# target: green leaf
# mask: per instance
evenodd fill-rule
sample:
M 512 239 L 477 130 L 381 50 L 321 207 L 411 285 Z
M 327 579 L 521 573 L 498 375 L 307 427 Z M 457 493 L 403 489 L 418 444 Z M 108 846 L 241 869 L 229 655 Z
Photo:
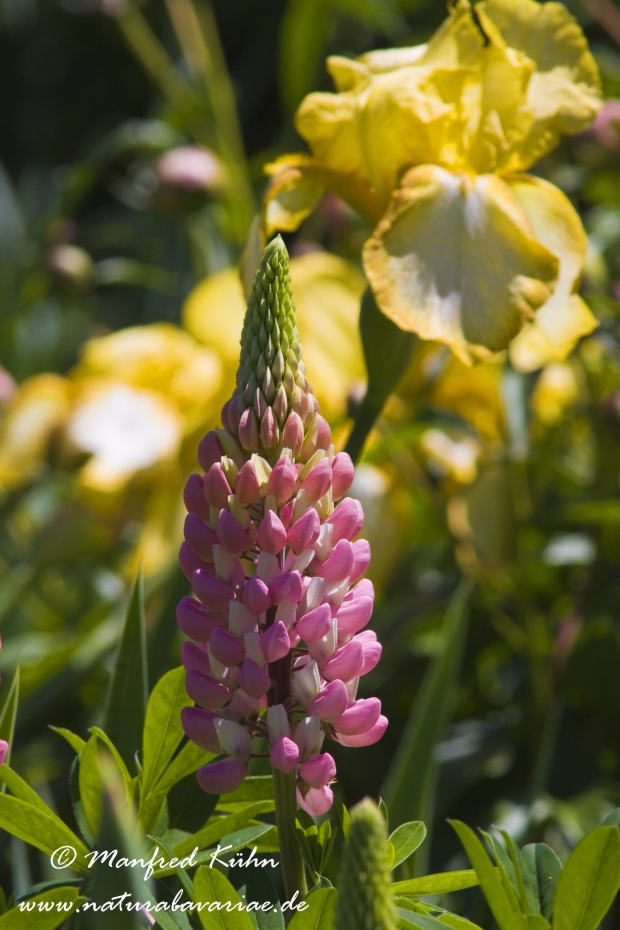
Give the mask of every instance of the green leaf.
M 196 846 L 200 850 L 213 846 L 225 836 L 247 825 L 249 821 L 259 814 L 264 813 L 271 808 L 270 802 L 260 801 L 248 806 L 243 810 L 225 817 L 220 817 L 212 821 L 196 833 L 185 840 L 174 848 L 174 856 L 181 858 L 190 854 Z
M 441 930 L 446 925 L 441 923 L 439 919 L 429 914 L 425 914 L 403 908 L 396 907 L 396 911 L 401 923 L 408 927 L 420 928 L 419 930 Z M 473 930 L 474 924 L 469 924 Z
M 252 802 L 270 800 L 274 798 L 274 792 L 273 779 L 271 775 L 264 776 L 253 776 L 247 777 L 239 787 L 233 792 L 221 795 L 217 804 L 217 810 L 235 810 L 236 805 Z
M 396 867 L 412 855 L 421 844 L 426 836 L 426 827 L 424 823 L 420 821 L 405 823 L 400 826 L 390 835 L 389 840 L 395 851 L 395 857 L 392 865 L 392 869 Z
M 601 823 L 601 826 L 609 826 L 620 827 L 620 808 L 616 808 L 616 809 L 610 812 Z
M 313 89 L 327 41 L 331 17 L 326 0 L 290 0 L 282 22 L 280 45 L 280 86 L 286 108 L 292 113 L 306 94 Z
M 346 450 L 355 462 L 362 451 L 365 441 L 388 398 L 398 384 L 407 369 L 418 338 L 415 334 L 403 331 L 378 309 L 372 292 L 369 287 L 362 298 L 359 325 L 368 376 L 368 385 L 366 394 L 356 412 L 353 429 L 347 442 Z M 392 805 L 387 801 L 391 816 L 393 816 Z
M 476 886 L 480 883 L 475 870 L 465 870 L 437 874 L 391 883 L 391 889 L 394 895 L 413 895 L 421 897 L 438 894 L 443 894 L 457 891 Z
M 196 873 L 194 881 L 194 900 L 201 903 L 225 905 L 229 902 L 231 907 L 235 905 L 242 905 L 241 899 L 229 881 L 218 870 L 201 866 Z M 227 910 L 215 909 L 211 912 L 205 907 L 199 912 L 200 920 L 205 930 L 254 930 L 253 924 L 246 910 Z
M 102 794 L 102 783 L 99 759 L 99 741 L 97 736 L 93 735 L 88 741 L 81 755 L 79 770 L 79 789 L 82 808 L 88 826 L 94 836 L 98 836 L 101 820 Z
M 9 748 L 5 760 L 5 764 L 9 765 L 13 745 L 16 719 L 19 701 L 20 679 L 20 668 L 18 664 L 13 677 L 0 714 L 0 739 L 5 740 L 8 744 Z
M 38 794 L 13 770 L 5 763 L 0 768 L 0 779 L 2 782 L 14 796 L 24 801 L 47 814 L 52 814 L 51 810 Z
M 338 898 L 338 892 L 332 888 L 318 888 L 309 895 L 304 903 L 309 906 L 304 910 L 298 910 L 288 925 L 287 930 L 333 930 L 336 905 Z
M 464 847 L 469 859 L 477 874 L 483 892 L 489 906 L 501 930 L 524 930 L 524 919 L 515 906 L 516 896 L 513 889 L 514 902 L 498 873 L 494 868 L 481 842 L 470 828 L 461 822 L 457 821 L 450 821 Z
M 118 750 L 127 766 L 132 765 L 135 752 L 140 748 L 148 696 L 148 680 L 142 571 L 139 570 L 131 591 L 122 634 L 119 643 L 107 697 L 103 729 Z
M 107 747 L 115 761 L 122 776 L 128 791 L 131 785 L 132 778 L 128 769 L 118 750 L 110 738 L 101 728 L 95 726 L 90 728 L 90 732 L 94 735 L 98 737 L 101 742 Z
M 562 871 L 562 865 L 556 854 L 548 845 L 542 843 L 526 845 L 520 852 L 532 887 L 539 901 L 541 915 L 551 921 L 557 882 Z
M 255 918 L 259 930 L 284 930 L 285 926 L 284 919 L 277 893 L 267 872 L 262 870 L 248 870 L 246 889 L 246 902 L 255 902 L 262 906 L 268 902 L 272 904 L 272 908 L 265 911 L 257 909 L 251 912 Z
M 481 930 L 480 927 L 467 919 L 463 917 L 446 912 L 438 918 L 440 923 L 453 928 L 453 930 Z
M 71 868 L 81 871 L 86 871 L 88 866 L 84 859 L 88 851 L 81 841 L 49 808 L 44 810 L 15 797 L 0 794 L 0 827 L 20 839 L 50 855 L 61 847 L 69 846 L 76 850 L 77 857 Z
M 349 839 L 348 838 L 350 826 L 350 815 L 344 803 L 336 794 L 334 797 L 334 805 L 336 812 L 345 840 Z M 385 805 L 383 801 L 381 803 Z
M 442 650 L 432 662 L 426 673 L 381 793 L 387 804 L 392 822 L 398 825 L 414 820 L 423 820 L 430 823 L 434 785 L 434 751 L 451 716 L 456 696 L 467 627 L 467 602 L 470 590 L 469 584 L 462 582 L 451 600 L 442 628 Z
M 155 786 L 184 736 L 180 717 L 181 709 L 191 703 L 186 693 L 184 683 L 185 671 L 182 666 L 166 673 L 156 684 L 148 702 L 144 727 L 143 743 L 142 798 L 146 798 Z
M 613 901 L 620 884 L 620 833 L 617 828 L 606 826 L 596 829 L 581 841 L 571 855 L 558 879 L 553 912 L 553 930 L 595 930 L 607 912 Z
M 86 745 L 86 741 L 71 731 L 65 728 L 50 726 L 50 729 L 57 733 L 65 739 L 77 754 L 81 754 Z
M 61 886 L 30 899 L 11 909 L 0 917 L 0 930 L 54 930 L 61 925 L 84 899 L 80 898 L 78 890 L 70 886 Z

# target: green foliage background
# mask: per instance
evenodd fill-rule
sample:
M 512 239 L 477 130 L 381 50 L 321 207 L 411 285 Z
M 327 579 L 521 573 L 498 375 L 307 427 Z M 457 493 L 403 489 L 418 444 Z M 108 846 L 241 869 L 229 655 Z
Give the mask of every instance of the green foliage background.
M 425 474 L 413 451 L 421 430 L 433 424 L 469 429 L 458 416 L 437 410 L 429 391 L 403 395 L 398 415 L 385 417 L 366 461 L 394 469 L 406 489 L 408 524 L 405 542 L 372 622 L 385 649 L 381 664 L 364 682 L 365 694 L 379 694 L 391 724 L 384 739 L 366 750 L 337 750 L 338 794 L 348 804 L 383 791 L 397 808 L 399 821 L 425 819 L 433 835 L 416 859 L 416 870 L 467 869 L 468 865 L 447 817 L 485 826 L 498 822 L 522 844 L 545 840 L 562 858 L 620 802 L 620 149 L 604 149 L 592 133 L 567 140 L 535 170 L 567 192 L 582 217 L 593 246 L 582 293 L 600 320 L 600 330 L 578 357 L 583 382 L 579 400 L 550 430 L 532 424 L 528 403 L 537 377 L 513 375 L 505 456 L 469 489 L 477 568 L 468 608 L 445 613 L 463 572 L 439 477 Z M 244 156 L 230 114 L 227 79 L 215 60 L 215 79 L 205 91 L 175 35 L 164 3 L 149 0 L 140 11 L 193 90 L 185 97 L 136 58 L 135 32 L 97 10 L 95 0 L 0 0 L 0 364 L 19 381 L 40 371 L 65 372 L 76 362 L 80 346 L 93 335 L 156 321 L 179 322 L 182 301 L 199 279 L 237 261 L 253 211 L 265 186 L 262 165 L 280 153 L 299 149 L 291 113 L 307 91 L 331 87 L 323 64 L 326 53 L 356 55 L 375 47 L 423 42 L 446 15 L 443 2 L 415 0 L 213 0 L 213 14 L 236 99 Z M 11 764 L 68 823 L 72 817 L 68 774 L 73 754 L 48 723 L 82 734 L 104 720 L 105 697 L 129 589 L 117 569 L 132 536 L 101 527 L 71 498 L 70 482 L 53 461 L 34 484 L 0 496 L 0 658 L 5 696 L 21 663 L 21 698 Z M 212 143 L 214 123 L 225 136 L 238 184 L 236 196 L 220 202 L 158 204 L 144 187 L 145 167 L 157 153 L 187 142 Z M 150 690 L 162 674 L 180 664 L 174 606 L 188 586 L 176 568 L 146 583 L 146 642 Z M 287 241 L 291 250 L 308 240 L 355 261 L 364 235 L 356 218 L 324 208 Z M 2 833 L 0 837 L 0 886 L 20 891 L 51 876 L 47 856 Z M 605 96 L 620 97 L 620 49 L 577 0 L 567 4 L 583 25 L 602 72 Z M 45 263 L 49 247 L 66 236 L 92 256 L 95 272 L 88 288 L 56 280 Z M 557 565 L 543 554 L 559 533 L 590 539 L 593 559 Z M 483 925 L 489 912 L 474 888 L 451 896 L 448 903 Z M 428 706 L 441 712 L 429 723 Z

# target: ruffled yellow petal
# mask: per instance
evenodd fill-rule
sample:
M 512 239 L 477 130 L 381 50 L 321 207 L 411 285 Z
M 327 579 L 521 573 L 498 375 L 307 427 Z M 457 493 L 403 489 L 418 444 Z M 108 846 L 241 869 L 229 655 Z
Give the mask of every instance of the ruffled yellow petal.
M 294 232 L 312 211 L 325 190 L 325 186 L 321 179 L 314 173 L 301 167 L 286 164 L 274 177 L 267 189 L 264 200 L 263 222 L 265 235 L 268 241 L 277 231 Z
M 417 332 L 422 338 L 445 342 L 465 361 L 504 349 L 541 304 L 549 298 L 558 276 L 558 259 L 536 239 L 527 218 L 509 187 L 493 174 L 475 178 L 450 173 L 430 164 L 411 170 L 393 197 L 385 215 L 363 250 L 364 268 L 382 311 L 404 330 Z
M 531 125 L 520 141 L 514 143 L 498 168 L 503 171 L 526 169 L 557 144 L 560 135 L 581 132 L 590 125 L 601 107 L 600 79 L 597 67 L 581 28 L 562 3 L 550 2 L 542 4 L 528 0 L 488 0 L 483 6 L 482 15 L 492 21 L 500 31 L 508 46 L 524 54 L 535 63 L 536 69 L 529 83 L 524 108 L 531 120 Z
M 355 384 L 365 380 L 365 370 L 358 330 L 359 304 L 365 285 L 364 277 L 348 262 L 324 252 L 317 252 L 291 259 L 290 269 L 297 310 L 297 317 L 307 370 L 312 373 L 312 386 L 324 412 L 328 417 L 341 416 L 344 412 L 350 390 Z M 238 333 L 241 329 L 245 310 L 245 302 L 237 269 L 229 269 L 204 280 L 188 297 L 183 312 L 184 326 L 199 340 L 215 349 L 234 376 L 237 367 L 239 354 Z
M 568 363 L 553 363 L 544 368 L 537 382 L 531 398 L 531 407 L 534 414 L 542 423 L 549 426 L 558 422 L 562 417 L 566 409 L 575 403 L 579 398 L 579 384 L 574 370 Z
M 558 283 L 553 295 L 538 311 L 534 320 L 526 326 L 511 344 L 510 355 L 513 365 L 523 371 L 533 371 L 554 360 L 561 361 L 571 352 L 579 338 L 591 332 L 598 323 L 587 306 L 574 292 L 578 286 L 586 257 L 588 242 L 579 217 L 566 196 L 553 185 L 541 179 L 529 176 L 519 176 L 506 179 L 528 218 L 538 240 L 559 258 L 560 264 Z
M 312 93 L 305 98 L 295 115 L 295 126 L 300 135 L 307 141 L 316 160 L 320 165 L 354 178 L 358 181 L 370 185 L 370 180 L 367 173 L 359 136 L 357 121 L 359 97 L 357 90 L 338 94 L 324 93 Z

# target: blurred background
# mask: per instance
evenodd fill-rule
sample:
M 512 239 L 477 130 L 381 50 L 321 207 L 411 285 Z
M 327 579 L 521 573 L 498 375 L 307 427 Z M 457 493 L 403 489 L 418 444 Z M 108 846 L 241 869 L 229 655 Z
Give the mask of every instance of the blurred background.
M 145 572 L 150 684 L 180 661 L 174 605 L 189 588 L 176 563 L 184 516 L 182 485 L 197 465 L 194 449 L 232 391 L 244 305 L 237 264 L 266 183 L 263 165 L 302 146 L 291 119 L 308 91 L 331 88 L 324 62 L 327 54 L 355 56 L 371 49 L 425 42 L 447 13 L 439 0 L 159 0 L 136 6 L 120 0 L 0 0 L 0 663 L 5 691 L 21 664 L 21 702 L 11 764 L 71 822 L 68 777 L 72 752 L 46 725 L 65 726 L 81 734 L 101 719 L 109 673 L 131 581 L 140 562 Z M 589 234 L 590 250 L 581 293 L 601 324 L 565 361 L 528 374 L 517 373 L 502 359 L 467 369 L 442 346 L 422 342 L 400 387 L 371 436 L 352 491 L 363 502 L 374 556 L 370 572 L 379 594 L 373 624 L 384 647 L 382 663 L 364 680 L 365 694 L 379 694 L 391 723 L 386 736 L 372 748 L 338 752 L 338 791 L 347 804 L 379 791 L 403 738 L 415 771 L 415 742 L 406 726 L 427 668 L 450 647 L 442 626 L 448 602 L 463 575 L 473 582 L 464 652 L 443 681 L 455 694 L 451 722 L 432 752 L 430 788 L 417 809 L 436 825 L 425 865 L 435 871 L 467 866 L 445 818 L 503 826 L 521 843 L 545 839 L 562 857 L 620 801 L 620 47 L 620 10 L 613 5 L 571 2 L 597 60 L 607 101 L 591 131 L 565 141 L 534 170 L 569 195 Z M 327 195 L 296 235 L 287 237 L 308 374 L 342 448 L 366 379 L 356 321 L 365 281 L 358 258 L 369 227 L 334 195 Z M 3 836 L 0 883 L 18 890 L 47 875 L 44 857 Z

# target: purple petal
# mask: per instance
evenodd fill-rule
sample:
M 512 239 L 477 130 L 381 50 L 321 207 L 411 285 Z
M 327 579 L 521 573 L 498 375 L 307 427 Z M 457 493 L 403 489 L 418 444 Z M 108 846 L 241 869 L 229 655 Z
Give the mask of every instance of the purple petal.
M 313 756 L 302 764 L 300 770 L 300 775 L 312 788 L 321 789 L 325 787 L 329 782 L 333 780 L 336 774 L 336 765 L 332 756 L 328 753 L 324 753 Z
M 343 745 L 349 747 L 361 747 L 371 745 L 377 742 L 382 736 L 388 725 L 388 720 L 385 716 L 381 715 L 373 728 L 361 734 L 351 736 L 347 736 L 338 734 L 338 741 Z
M 379 719 L 381 712 L 381 702 L 377 697 L 373 697 L 366 699 L 360 699 L 346 709 L 340 718 L 334 721 L 334 727 L 338 732 L 347 736 L 361 734 L 373 728 Z
M 204 570 L 198 570 L 193 573 L 192 581 L 193 587 L 196 594 L 200 600 L 206 607 L 215 612 L 224 612 L 228 607 L 229 601 L 234 598 L 234 590 L 228 585 L 213 576 Z
M 213 633 L 211 639 L 210 646 L 213 657 L 222 664 L 227 667 L 233 667 L 239 665 L 245 657 L 246 653 L 244 646 L 237 638 L 223 629 L 217 628 Z
M 323 677 L 329 681 L 339 679 L 345 682 L 361 674 L 364 663 L 364 651 L 362 645 L 354 639 L 339 649 L 322 665 L 320 670 Z
M 215 712 L 187 706 L 181 710 L 181 720 L 183 729 L 190 740 L 200 747 L 210 752 L 219 754 L 221 750 L 213 720 L 219 716 Z
M 220 628 L 224 627 L 224 622 L 208 612 L 197 600 L 189 596 L 184 596 L 177 606 L 176 613 L 177 624 L 185 635 L 197 642 L 208 643 L 215 628 Z
M 228 758 L 204 766 L 198 769 L 196 776 L 200 786 L 205 792 L 212 794 L 227 794 L 237 789 L 243 782 L 247 774 L 248 769 L 245 763 L 232 758 Z
M 286 774 L 291 773 L 299 763 L 300 759 L 300 753 L 299 748 L 293 740 L 285 736 L 281 736 L 270 750 L 270 760 L 273 766 Z
M 259 616 L 272 606 L 273 600 L 267 584 L 255 575 L 246 581 L 242 593 L 242 599 L 243 603 L 253 616 Z
M 332 722 L 340 718 L 345 711 L 349 702 L 349 698 L 346 686 L 343 681 L 337 679 L 327 684 L 312 703 L 307 706 L 307 714 L 318 716 L 327 722 Z
M 230 690 L 221 682 L 209 675 L 204 675 L 195 669 L 190 669 L 186 672 L 185 681 L 187 694 L 197 705 L 210 710 L 219 710 L 231 696 Z
M 208 521 L 210 518 L 210 507 L 205 497 L 204 490 L 204 484 L 202 476 L 193 473 L 186 482 L 183 495 L 185 505 L 188 511 L 197 515 L 202 519 Z

